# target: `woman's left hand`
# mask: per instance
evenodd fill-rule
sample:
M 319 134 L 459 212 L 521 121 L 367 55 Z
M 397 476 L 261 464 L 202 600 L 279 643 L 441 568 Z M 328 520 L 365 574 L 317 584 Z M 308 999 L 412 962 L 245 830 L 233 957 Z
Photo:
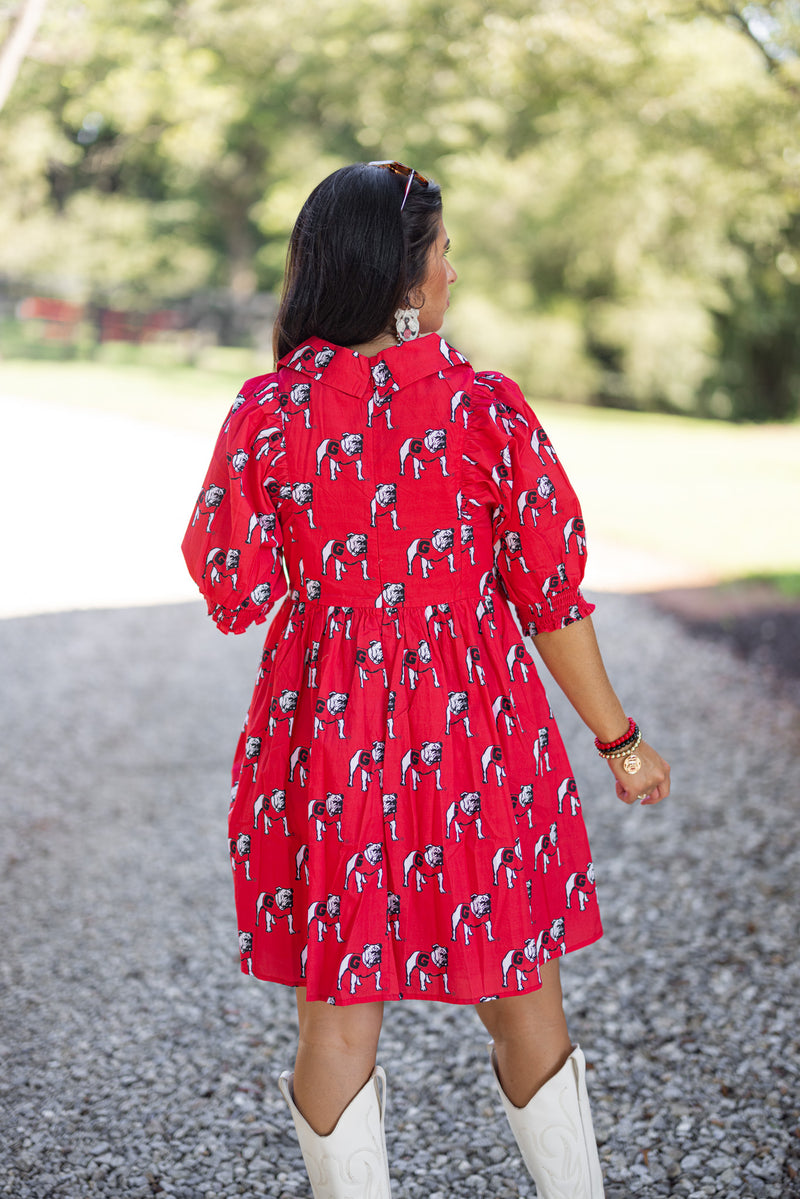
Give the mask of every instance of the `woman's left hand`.
M 621 765 L 625 758 L 606 759 L 616 779 L 616 792 L 619 799 L 628 804 L 639 802 L 643 804 L 655 804 L 670 794 L 670 766 L 651 746 L 642 741 L 634 752 L 642 764 L 635 774 L 628 774 Z

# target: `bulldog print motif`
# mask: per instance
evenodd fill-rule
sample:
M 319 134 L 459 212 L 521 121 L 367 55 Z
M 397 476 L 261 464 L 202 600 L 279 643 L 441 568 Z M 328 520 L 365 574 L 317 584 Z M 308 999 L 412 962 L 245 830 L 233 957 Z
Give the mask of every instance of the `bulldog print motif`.
M 579 789 L 537 671 L 529 637 L 561 629 L 592 611 L 579 590 L 588 550 L 582 513 L 556 452 L 516 385 L 499 373 L 475 373 L 465 357 L 438 336 L 429 335 L 368 357 L 314 337 L 293 349 L 272 373 L 247 381 L 226 418 L 198 499 L 189 498 L 184 555 L 218 629 L 232 635 L 267 621 L 255 686 L 234 757 L 228 831 L 242 972 L 306 989 L 308 999 L 341 1005 L 379 999 L 421 998 L 469 1004 L 538 989 L 541 967 L 601 936 L 594 867 L 582 816 Z

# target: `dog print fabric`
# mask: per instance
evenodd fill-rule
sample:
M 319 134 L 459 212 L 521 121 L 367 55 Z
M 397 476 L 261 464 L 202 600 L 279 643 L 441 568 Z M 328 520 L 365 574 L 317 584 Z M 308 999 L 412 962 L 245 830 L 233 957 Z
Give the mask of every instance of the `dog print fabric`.
M 579 592 L 587 546 L 580 509 L 552 445 L 514 383 L 499 374 L 475 373 L 461 354 L 435 335 L 368 357 L 314 339 L 286 357 L 274 373 L 248 381 L 225 421 L 184 540 L 185 558 L 221 631 L 239 633 L 278 606 L 268 629 L 254 692 L 235 757 L 229 832 L 242 970 L 260 978 L 306 987 L 308 999 L 342 1003 L 422 997 L 463 1004 L 535 990 L 541 965 L 601 936 L 592 862 L 575 781 L 525 638 L 578 621 L 592 610 Z

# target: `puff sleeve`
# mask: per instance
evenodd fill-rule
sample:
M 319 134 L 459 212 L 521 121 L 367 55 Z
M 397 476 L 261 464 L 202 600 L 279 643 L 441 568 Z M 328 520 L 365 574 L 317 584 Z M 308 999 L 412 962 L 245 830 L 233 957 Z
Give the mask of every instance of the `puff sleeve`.
M 280 410 L 273 398 L 278 388 L 273 376 L 264 376 L 245 384 L 222 428 L 181 548 L 189 571 L 206 600 L 209 613 L 223 633 L 240 633 L 253 624 L 262 623 L 275 603 L 287 593 L 282 550 L 283 540 L 277 505 L 281 488 L 274 474 L 285 451 Z
M 514 605 L 524 632 L 530 635 L 562 628 L 595 610 L 580 593 L 586 560 L 586 536 L 579 502 L 547 436 L 517 385 L 503 375 L 484 373 L 476 376 L 468 436 L 465 445 L 465 477 L 468 493 L 491 508 L 494 537 L 494 565 L 503 589 Z

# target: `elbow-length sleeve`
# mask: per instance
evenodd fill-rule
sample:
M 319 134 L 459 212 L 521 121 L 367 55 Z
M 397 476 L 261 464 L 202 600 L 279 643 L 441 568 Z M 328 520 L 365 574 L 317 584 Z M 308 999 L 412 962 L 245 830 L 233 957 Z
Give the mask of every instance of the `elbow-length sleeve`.
M 592 613 L 595 606 L 584 599 L 580 589 L 586 562 L 586 535 L 579 502 L 550 441 L 517 385 L 505 376 L 486 373 L 476 376 L 469 436 L 465 446 L 465 468 L 473 483 L 477 500 L 492 507 L 495 568 L 505 592 L 515 606 L 523 631 L 531 636 L 561 628 Z
M 288 588 L 283 568 L 282 533 L 276 501 L 280 488 L 273 472 L 285 450 L 280 409 L 269 402 L 276 390 L 269 375 L 246 384 L 223 425 L 182 545 L 185 562 L 207 603 L 209 613 L 223 633 L 241 633 L 252 624 L 262 623 L 275 603 L 286 594 Z

